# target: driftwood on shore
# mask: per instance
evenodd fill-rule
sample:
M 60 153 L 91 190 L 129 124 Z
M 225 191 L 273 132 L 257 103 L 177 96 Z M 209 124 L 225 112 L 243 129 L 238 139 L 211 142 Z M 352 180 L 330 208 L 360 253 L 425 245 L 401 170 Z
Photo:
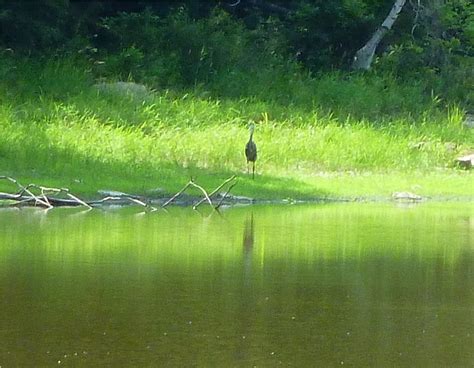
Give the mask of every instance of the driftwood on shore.
M 231 189 L 235 186 L 238 178 L 234 175 L 227 179 L 209 194 L 206 190 L 192 179 L 178 192 L 156 207 L 152 205 L 150 199 L 143 198 L 118 192 L 112 192 L 100 200 L 86 201 L 73 194 L 66 188 L 57 188 L 47 187 L 35 184 L 22 185 L 14 178 L 7 176 L 0 176 L 0 180 L 9 181 L 17 187 L 17 192 L 13 193 L 8 193 L 0 192 L 0 201 L 6 201 L 8 206 L 34 206 L 49 209 L 56 207 L 67 206 L 83 206 L 89 209 L 100 206 L 108 202 L 121 204 L 127 202 L 137 204 L 144 207 L 150 211 L 155 211 L 159 208 L 164 208 L 172 203 L 189 188 L 196 188 L 202 193 L 202 197 L 198 197 L 196 203 L 192 203 L 195 210 L 202 203 L 207 202 L 213 209 L 217 210 L 222 204 L 229 194 Z M 220 196 L 217 205 L 213 203 L 211 198 L 217 194 L 219 190 L 229 184 L 229 186 L 225 194 Z
M 472 169 L 474 166 L 474 153 L 473 153 L 462 156 L 456 159 L 456 164 L 457 162 L 458 166 L 467 170 Z

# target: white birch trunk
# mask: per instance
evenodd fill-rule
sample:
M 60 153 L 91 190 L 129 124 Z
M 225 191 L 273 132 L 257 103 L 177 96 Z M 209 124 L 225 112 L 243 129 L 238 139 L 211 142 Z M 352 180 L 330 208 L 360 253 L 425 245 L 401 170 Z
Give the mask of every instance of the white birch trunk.
M 361 48 L 356 52 L 352 65 L 352 69 L 361 69 L 366 70 L 370 69 L 377 46 L 385 35 L 392 27 L 402 9 L 406 2 L 406 0 L 396 0 L 390 12 L 382 24 L 375 32 L 367 43 Z

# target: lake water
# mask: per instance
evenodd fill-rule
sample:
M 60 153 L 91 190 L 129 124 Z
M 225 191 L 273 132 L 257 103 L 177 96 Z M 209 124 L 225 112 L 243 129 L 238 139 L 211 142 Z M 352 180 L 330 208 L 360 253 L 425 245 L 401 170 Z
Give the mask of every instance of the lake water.
M 242 207 L 211 214 L 204 206 L 199 213 L 187 208 L 173 208 L 168 212 L 140 213 L 139 207 L 82 212 L 77 209 L 55 209 L 48 212 L 38 209 L 0 210 L 0 367 L 80 366 L 255 367 L 291 366 L 296 367 L 470 367 L 474 366 L 474 207 L 472 203 L 432 203 L 413 206 L 398 206 L 394 204 L 344 204 Z

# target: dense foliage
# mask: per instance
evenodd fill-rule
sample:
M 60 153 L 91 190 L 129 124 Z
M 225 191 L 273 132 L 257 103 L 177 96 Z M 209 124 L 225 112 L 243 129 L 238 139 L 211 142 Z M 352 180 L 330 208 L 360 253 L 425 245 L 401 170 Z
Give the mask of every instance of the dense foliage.
M 91 1 L 87 2 L 68 0 L 8 1 L 0 0 L 0 41 L 2 58 L 25 56 L 68 56 L 85 61 L 94 78 L 129 79 L 146 83 L 155 88 L 183 88 L 196 87 L 226 96 L 259 96 L 270 91 L 276 99 L 290 95 L 292 87 L 307 76 L 307 71 L 315 75 L 337 70 L 347 75 L 355 51 L 362 46 L 381 23 L 393 4 L 393 0 L 310 0 L 217 2 L 197 0 L 177 1 Z M 458 102 L 471 109 L 474 100 L 472 84 L 474 65 L 474 7 L 469 0 L 428 0 L 419 2 L 408 2 L 394 28 L 379 46 L 373 72 L 383 78 L 395 78 L 404 83 L 422 83 L 425 94 L 449 102 Z

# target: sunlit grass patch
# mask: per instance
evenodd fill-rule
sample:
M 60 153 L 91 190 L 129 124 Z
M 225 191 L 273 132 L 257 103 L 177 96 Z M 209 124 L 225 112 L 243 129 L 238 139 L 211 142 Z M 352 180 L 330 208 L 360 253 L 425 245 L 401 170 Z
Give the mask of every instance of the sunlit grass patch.
M 469 175 L 456 169 L 454 163 L 455 156 L 472 149 L 474 142 L 473 132 L 462 126 L 463 111 L 454 106 L 445 111 L 430 105 L 410 107 L 401 98 L 398 105 L 405 108 L 405 112 L 383 113 L 397 96 L 376 96 L 379 90 L 386 87 L 373 78 L 362 93 L 365 97 L 350 98 L 357 88 L 362 87 L 363 77 L 355 76 L 345 81 L 341 75 L 323 76 L 318 80 L 308 79 L 309 86 L 317 82 L 322 89 L 314 91 L 314 98 L 310 100 L 294 91 L 292 104 L 284 104 L 275 97 L 244 96 L 237 98 L 213 97 L 200 87 L 188 92 L 168 91 L 153 91 L 145 100 L 127 95 L 100 93 L 86 74 L 80 71 L 64 75 L 73 65 L 50 62 L 46 65 L 40 76 L 35 76 L 24 64 L 21 68 L 32 81 L 30 94 L 24 80 L 0 100 L 0 170 L 5 174 L 21 177 L 28 181 L 38 178 L 56 186 L 69 186 L 92 196 L 97 189 L 105 188 L 144 193 L 158 186 L 169 192 L 177 190 L 192 177 L 211 188 L 230 175 L 241 176 L 235 193 L 259 197 L 305 197 L 374 194 L 388 194 L 389 190 L 402 189 L 404 180 L 395 177 L 420 177 L 426 193 L 472 194 Z M 253 182 L 247 175 L 243 149 L 248 138 L 247 125 L 251 120 L 256 122 L 255 140 L 258 146 L 257 177 Z M 399 93 L 415 93 L 408 88 L 397 86 L 392 80 L 389 95 L 400 87 Z M 382 186 L 384 176 L 391 178 L 390 185 Z M 369 103 L 383 104 L 375 109 L 370 109 Z M 3 82 L 1 89 L 8 87 L 12 80 Z M 440 186 L 427 184 L 430 180 L 438 181 Z M 76 83 L 75 87 L 67 90 L 68 83 Z M 310 89 L 302 87 L 302 93 L 310 93 Z M 453 177 L 454 181 L 439 179 Z

